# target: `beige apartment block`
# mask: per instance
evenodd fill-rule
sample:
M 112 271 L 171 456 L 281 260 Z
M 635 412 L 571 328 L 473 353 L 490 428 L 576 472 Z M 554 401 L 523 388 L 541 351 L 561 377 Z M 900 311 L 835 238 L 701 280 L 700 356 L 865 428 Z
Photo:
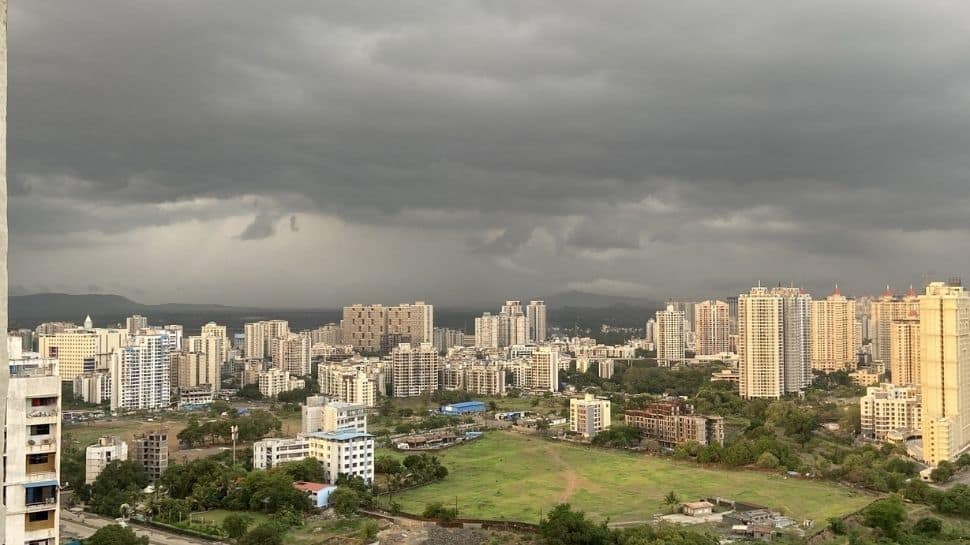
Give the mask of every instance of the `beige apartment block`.
M 888 285 L 882 295 L 877 299 L 873 299 L 870 304 L 869 332 L 872 344 L 872 356 L 874 360 L 886 363 L 890 362 L 891 354 L 891 333 L 892 323 L 897 320 L 906 319 L 912 315 L 919 316 L 920 304 L 912 285 L 903 297 L 896 297 Z
M 867 394 L 860 399 L 861 431 L 863 437 L 880 441 L 885 440 L 889 433 L 898 430 L 922 430 L 922 416 L 921 401 L 918 389 L 911 386 L 898 386 L 891 384 L 883 384 L 867 388 Z
M 600 432 L 611 427 L 611 402 L 607 399 L 598 398 L 592 394 L 586 394 L 583 399 L 575 398 L 570 399 L 569 407 L 570 411 L 570 431 L 581 434 L 586 440 L 594 437 Z
M 696 304 L 694 308 L 695 315 L 694 320 L 696 355 L 713 355 L 730 352 L 730 339 L 731 323 L 729 306 L 725 301 L 707 300 Z
M 836 287 L 835 292 L 825 299 L 812 301 L 812 368 L 827 373 L 842 370 L 855 370 L 857 360 L 855 334 L 856 330 L 855 301 L 844 297 Z
M 77 328 L 50 335 L 40 335 L 39 340 L 39 353 L 46 357 L 57 358 L 59 362 L 59 370 L 62 381 L 73 381 L 76 376 L 98 369 L 96 363 L 100 356 L 103 361 L 109 361 L 106 356 L 123 347 L 127 344 L 129 334 L 127 329 L 91 329 Z
M 676 310 L 673 305 L 668 305 L 665 310 L 656 312 L 657 343 L 656 345 L 657 361 L 660 366 L 668 366 L 683 362 L 685 358 L 686 340 L 686 327 L 685 312 L 681 310 Z
M 923 452 L 926 463 L 936 467 L 941 461 L 953 461 L 970 446 L 970 295 L 960 286 L 937 281 L 926 286 L 925 294 L 919 297 L 921 373 L 920 387 L 923 403 Z
M 892 383 L 900 386 L 913 385 L 918 389 L 921 381 L 920 332 L 920 321 L 917 312 L 911 312 L 907 318 L 893 321 L 891 325 L 890 352 L 890 370 Z
M 426 342 L 419 345 L 408 343 L 401 343 L 391 351 L 392 373 L 392 396 L 397 397 L 416 397 L 423 394 L 436 391 L 438 387 L 439 356 L 432 343 Z

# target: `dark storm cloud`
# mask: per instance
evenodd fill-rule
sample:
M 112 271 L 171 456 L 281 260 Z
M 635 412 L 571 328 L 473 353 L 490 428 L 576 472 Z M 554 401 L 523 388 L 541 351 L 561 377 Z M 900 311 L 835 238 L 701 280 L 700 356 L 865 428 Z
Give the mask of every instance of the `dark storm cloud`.
M 58 233 L 71 233 L 65 244 L 95 245 L 135 229 L 245 217 L 226 242 L 272 240 L 301 231 L 313 214 L 341 218 L 351 238 L 374 240 L 398 229 L 417 229 L 423 239 L 457 236 L 468 244 L 433 258 L 455 262 L 485 255 L 514 275 L 507 282 L 622 288 L 632 283 L 684 293 L 693 282 L 700 293 L 716 282 L 695 272 L 709 259 L 728 264 L 719 272 L 742 286 L 783 255 L 810 255 L 806 263 L 785 262 L 806 279 L 845 267 L 848 287 L 895 274 L 913 278 L 934 234 L 966 243 L 970 200 L 970 4 L 872 1 L 770 2 L 549 2 L 486 1 L 404 2 L 376 5 L 353 2 L 154 2 L 33 0 L 14 4 L 10 14 L 10 177 L 12 245 L 24 248 L 55 248 Z M 652 279 L 638 272 L 658 260 L 669 260 L 690 273 L 650 266 Z M 968 266 L 966 257 L 945 260 L 948 267 Z M 461 293 L 462 274 L 449 288 Z M 290 229 L 276 227 L 288 216 Z

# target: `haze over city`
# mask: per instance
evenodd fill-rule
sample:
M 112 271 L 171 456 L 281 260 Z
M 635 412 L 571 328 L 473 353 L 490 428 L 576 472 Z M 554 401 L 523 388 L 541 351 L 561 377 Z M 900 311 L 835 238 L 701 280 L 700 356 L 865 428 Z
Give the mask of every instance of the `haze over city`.
M 37 0 L 10 5 L 10 190 L 11 292 L 118 293 L 146 303 L 189 301 L 262 306 L 332 306 L 361 301 L 427 299 L 446 307 L 569 290 L 655 298 L 735 295 L 757 281 L 793 281 L 815 292 L 878 293 L 887 282 L 900 288 L 968 270 L 968 223 L 968 70 L 970 7 L 962 3 L 827 1 L 798 4 L 755 2 L 412 2 L 373 6 L 333 2 L 64 2 Z

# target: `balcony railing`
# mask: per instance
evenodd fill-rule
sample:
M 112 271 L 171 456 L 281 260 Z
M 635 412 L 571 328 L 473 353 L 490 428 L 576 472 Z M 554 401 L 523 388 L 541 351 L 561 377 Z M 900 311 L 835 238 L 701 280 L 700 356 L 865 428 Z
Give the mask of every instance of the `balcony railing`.
M 37 364 L 9 365 L 10 375 L 13 378 L 44 377 L 57 375 L 57 366 L 51 363 L 39 363 Z
M 55 406 L 43 406 L 39 407 L 28 409 L 26 414 L 27 418 L 38 418 L 53 417 L 59 414 L 58 408 Z
M 36 511 L 40 511 L 51 508 L 57 505 L 57 497 L 49 497 L 38 500 L 29 500 L 26 504 L 27 510 L 31 512 Z

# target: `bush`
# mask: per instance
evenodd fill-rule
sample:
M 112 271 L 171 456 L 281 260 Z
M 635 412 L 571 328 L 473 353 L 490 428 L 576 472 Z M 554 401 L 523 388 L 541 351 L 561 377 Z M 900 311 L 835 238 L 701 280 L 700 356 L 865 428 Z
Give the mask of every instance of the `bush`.
M 925 535 L 932 536 L 938 535 L 942 532 L 943 526 L 942 520 L 932 517 L 925 517 L 916 522 L 913 527 L 914 532 Z
M 422 515 L 427 518 L 431 518 L 444 521 L 454 520 L 458 515 L 457 509 L 444 507 L 441 502 L 435 502 L 427 505 Z

